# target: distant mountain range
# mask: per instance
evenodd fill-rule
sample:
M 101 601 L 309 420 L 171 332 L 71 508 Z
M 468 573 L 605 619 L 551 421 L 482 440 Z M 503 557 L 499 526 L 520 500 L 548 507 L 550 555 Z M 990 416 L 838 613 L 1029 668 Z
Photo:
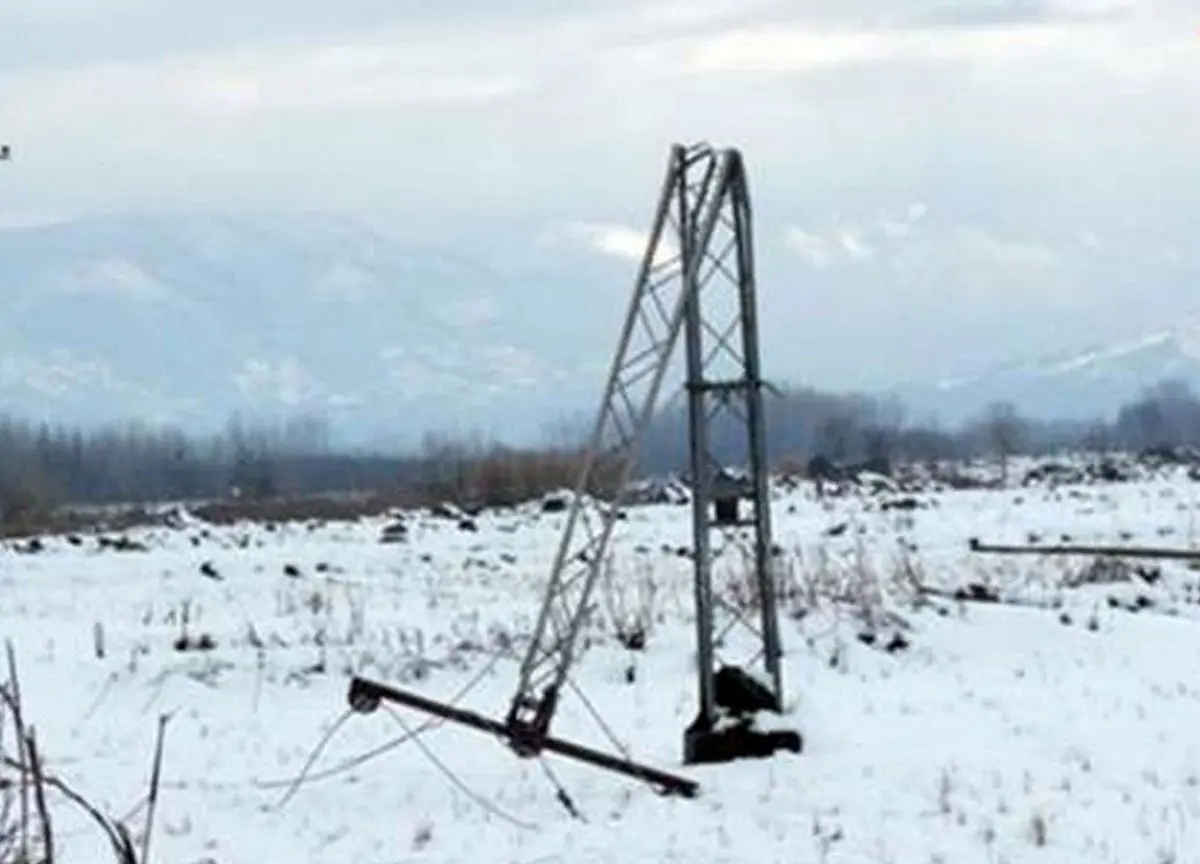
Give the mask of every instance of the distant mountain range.
M 445 249 L 400 242 L 356 222 L 317 214 L 205 215 L 106 216 L 0 231 L 0 410 L 37 420 L 88 426 L 113 421 L 173 422 L 195 432 L 218 428 L 236 412 L 251 420 L 310 413 L 326 416 L 343 439 L 410 444 L 430 429 L 526 438 L 565 418 L 591 417 L 625 306 L 633 264 L 567 245 L 509 256 L 507 272 Z M 951 424 L 998 400 L 1014 401 L 1030 415 L 1074 418 L 1107 414 L 1162 377 L 1182 378 L 1200 390 L 1200 329 L 1179 328 L 1117 345 L 999 368 L 982 374 L 898 387 L 915 420 L 935 414 Z M 481 248 L 501 248 L 508 240 L 500 235 L 480 238 Z M 771 363 L 781 381 L 788 379 L 786 360 Z
M 250 418 L 275 418 L 307 411 L 328 415 L 338 429 L 361 441 L 385 434 L 414 438 L 431 429 L 525 432 L 573 400 L 591 402 L 607 347 L 556 335 L 553 275 L 537 285 L 519 285 L 477 261 L 434 248 L 404 245 L 354 222 L 318 215 L 256 217 L 200 216 L 108 217 L 0 231 L 0 410 L 55 422 L 91 424 L 134 418 L 213 429 L 236 411 Z M 597 315 L 584 285 L 571 300 L 584 317 Z
M 1123 405 L 1166 378 L 1182 381 L 1200 395 L 1200 327 L 1192 325 L 1158 331 L 1125 341 L 1033 361 L 1010 364 L 973 376 L 948 379 L 932 384 L 909 385 L 896 391 L 918 416 L 935 415 L 952 424 L 983 411 L 990 402 L 1010 401 L 1028 415 L 1049 419 L 1077 420 L 1111 416 Z

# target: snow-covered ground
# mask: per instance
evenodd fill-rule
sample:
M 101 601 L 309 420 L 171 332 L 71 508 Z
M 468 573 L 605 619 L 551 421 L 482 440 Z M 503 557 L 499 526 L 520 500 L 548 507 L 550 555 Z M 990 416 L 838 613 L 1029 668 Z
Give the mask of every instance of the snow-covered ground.
M 1087 560 L 985 557 L 968 552 L 968 538 L 1187 545 L 1194 539 L 1200 497 L 1184 477 L 1127 484 L 915 495 L 917 509 L 883 509 L 887 496 L 853 496 L 818 502 L 807 485 L 778 493 L 772 509 L 789 588 L 782 603 L 789 723 L 805 735 L 805 753 L 726 765 L 682 768 L 680 734 L 695 713 L 688 545 L 688 508 L 671 504 L 634 508 L 618 527 L 613 574 L 630 598 L 653 584 L 653 622 L 645 651 L 631 654 L 609 637 L 602 619 L 574 674 L 577 685 L 638 759 L 697 779 L 703 791 L 694 801 L 662 797 L 639 784 L 552 757 L 545 760 L 584 818 L 576 821 L 560 804 L 540 762 L 517 759 L 503 743 L 447 724 L 348 770 L 338 766 L 427 721 L 409 712 L 353 715 L 341 723 L 300 787 L 291 782 L 345 710 L 348 677 L 355 672 L 502 717 L 515 684 L 516 655 L 536 609 L 564 516 L 531 508 L 482 513 L 473 532 L 429 513 L 407 514 L 404 542 L 380 543 L 385 518 L 351 524 L 156 528 L 130 533 L 147 551 L 100 548 L 95 537 L 45 539 L 37 554 L 10 543 L 0 563 L 0 635 L 15 644 L 26 712 L 45 754 L 46 769 L 138 829 L 159 715 L 170 714 L 151 859 L 166 862 L 708 862 L 1200 862 L 1200 587 L 1186 564 L 1167 564 L 1121 582 L 1064 587 L 1086 570 Z M 56 808 L 62 861 L 105 861 L 102 837 L 66 806 Z M 1014 605 L 919 600 L 912 585 L 949 589 L 972 582 L 992 586 Z M 582 702 L 567 693 L 554 732 L 608 747 Z M 859 639 L 867 619 L 903 634 L 909 647 L 893 654 Z

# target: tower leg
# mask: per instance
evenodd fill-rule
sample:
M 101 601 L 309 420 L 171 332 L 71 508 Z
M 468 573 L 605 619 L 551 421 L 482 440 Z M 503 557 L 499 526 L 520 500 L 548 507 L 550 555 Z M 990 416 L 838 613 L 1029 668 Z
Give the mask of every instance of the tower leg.
M 692 508 L 699 703 L 696 718 L 683 734 L 685 763 L 730 761 L 737 758 L 766 756 L 782 749 L 800 752 L 802 737 L 795 731 L 760 732 L 754 726 L 756 713 L 783 711 L 783 691 L 771 531 L 769 477 L 762 402 L 749 194 L 740 153 L 730 148 L 712 156 L 722 164 L 715 170 L 695 166 L 695 176 L 681 178 L 678 199 L 679 247 L 684 250 L 685 336 L 689 425 L 689 465 L 693 495 Z M 738 609 L 719 596 L 714 581 L 714 561 L 717 544 L 740 551 L 740 567 L 731 576 L 740 593 Z M 729 631 L 739 622 L 750 658 L 745 664 L 725 663 L 716 655 Z M 696 189 L 703 198 L 699 206 L 688 206 Z M 702 210 L 709 216 L 701 226 L 694 214 Z M 757 608 L 757 628 L 748 620 Z

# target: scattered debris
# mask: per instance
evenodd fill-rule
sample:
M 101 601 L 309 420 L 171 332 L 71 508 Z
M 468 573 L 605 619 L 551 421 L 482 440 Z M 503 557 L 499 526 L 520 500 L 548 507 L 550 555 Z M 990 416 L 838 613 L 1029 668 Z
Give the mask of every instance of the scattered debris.
M 182 652 L 206 652 L 214 650 L 217 646 L 214 638 L 209 633 L 202 633 L 195 637 L 185 633 L 177 637 L 172 644 L 175 651 Z
M 559 491 L 548 493 L 542 498 L 540 506 L 541 511 L 548 514 L 565 512 L 570 505 L 574 493 L 567 491 Z
M 97 537 L 98 548 L 103 549 L 108 549 L 119 552 L 148 552 L 150 548 L 143 543 L 131 540 L 127 535 L 122 535 L 112 538 L 102 535 Z
M 406 541 L 408 537 L 408 528 L 406 523 L 401 520 L 395 520 L 386 525 L 382 530 L 380 538 L 380 543 L 401 543 Z

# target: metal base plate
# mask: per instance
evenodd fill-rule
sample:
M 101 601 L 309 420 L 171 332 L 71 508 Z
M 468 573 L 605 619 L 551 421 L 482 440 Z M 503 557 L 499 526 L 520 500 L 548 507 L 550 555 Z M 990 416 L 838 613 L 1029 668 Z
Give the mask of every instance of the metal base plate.
M 767 758 L 782 750 L 799 753 L 803 750 L 803 739 L 799 732 L 792 730 L 757 731 L 746 724 L 737 724 L 724 729 L 689 728 L 684 734 L 684 764 L 721 763 L 747 758 Z

